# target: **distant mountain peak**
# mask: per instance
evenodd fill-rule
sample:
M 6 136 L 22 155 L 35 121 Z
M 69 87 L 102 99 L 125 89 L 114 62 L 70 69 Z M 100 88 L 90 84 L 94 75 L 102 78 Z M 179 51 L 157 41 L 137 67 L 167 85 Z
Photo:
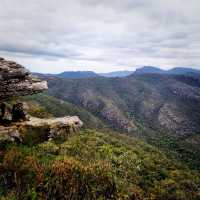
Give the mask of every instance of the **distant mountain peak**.
M 96 77 L 99 75 L 92 71 L 66 71 L 61 73 L 56 75 L 56 76 L 64 78 L 83 78 Z
M 183 67 L 176 67 L 169 70 L 165 70 L 158 68 L 160 67 L 148 66 L 144 66 L 144 67 L 136 69 L 135 73 L 133 74 L 167 74 L 182 75 L 190 73 L 200 73 L 200 70 L 195 69 L 191 68 Z
M 165 71 L 157 67 L 151 66 L 144 66 L 144 67 L 136 69 L 135 74 L 141 74 L 152 73 L 161 74 L 165 72 Z

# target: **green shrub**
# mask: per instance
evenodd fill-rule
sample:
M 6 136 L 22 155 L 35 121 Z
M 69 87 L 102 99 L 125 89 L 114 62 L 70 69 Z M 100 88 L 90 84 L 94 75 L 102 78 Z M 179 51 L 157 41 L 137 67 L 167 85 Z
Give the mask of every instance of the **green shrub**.
M 178 162 L 170 158 L 160 151 L 153 147 L 136 139 L 123 135 L 109 133 L 105 134 L 89 130 L 85 130 L 79 134 L 71 136 L 66 142 L 51 141 L 42 143 L 35 146 L 17 145 L 10 144 L 4 147 L 2 154 L 2 159 L 0 165 L 0 171 L 1 175 L 0 182 L 0 195 L 5 199 L 13 198 L 20 199 L 46 199 L 50 200 L 57 199 L 70 199 L 74 200 L 83 199 L 89 200 L 102 199 L 152 200 L 198 200 L 200 196 L 200 176 L 198 172 L 189 169 Z

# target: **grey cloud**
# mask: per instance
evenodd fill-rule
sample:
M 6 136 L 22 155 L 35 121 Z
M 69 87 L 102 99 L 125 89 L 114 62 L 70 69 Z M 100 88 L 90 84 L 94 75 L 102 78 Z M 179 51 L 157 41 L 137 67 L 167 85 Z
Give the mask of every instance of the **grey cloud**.
M 63 58 L 66 57 L 66 54 L 60 53 L 56 53 L 48 51 L 37 49 L 29 48 L 31 49 L 26 48 L 22 48 L 18 46 L 14 47 L 16 46 L 1 46 L 0 44 L 0 51 L 5 51 L 15 53 L 20 53 L 27 54 L 35 56 L 44 56 L 55 57 L 59 57 Z
M 0 10 L 0 52 L 11 58 L 19 60 L 25 64 L 32 67 L 36 63 L 40 66 L 54 66 L 63 65 L 62 70 L 68 70 L 67 66 L 86 66 L 94 66 L 93 70 L 100 71 L 104 71 L 119 70 L 119 65 L 124 68 L 130 69 L 130 66 L 153 65 L 158 65 L 164 68 L 177 65 L 178 66 L 187 65 L 196 67 L 200 66 L 200 60 L 199 56 L 200 50 L 200 29 L 199 10 L 200 4 L 199 0 L 170 0 L 166 1 L 160 0 L 114 0 L 58 0 L 31 0 L 27 1 L 23 0 L 2 0 Z M 49 70 L 55 70 L 50 67 Z

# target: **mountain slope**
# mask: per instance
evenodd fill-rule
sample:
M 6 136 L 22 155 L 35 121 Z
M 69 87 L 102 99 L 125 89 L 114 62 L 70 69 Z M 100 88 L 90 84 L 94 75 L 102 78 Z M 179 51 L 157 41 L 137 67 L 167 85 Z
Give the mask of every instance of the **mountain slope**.
M 141 122 L 147 126 L 156 129 L 161 129 L 170 132 L 179 136 L 189 134 L 194 132 L 200 130 L 200 126 L 199 122 L 200 116 L 200 89 L 195 87 L 183 80 L 179 81 L 178 76 L 150 75 L 134 76 L 136 75 L 125 78 L 115 78 L 111 79 L 101 78 L 78 80 L 49 79 L 49 93 L 59 98 L 84 107 L 105 120 L 113 124 L 113 127 L 119 128 L 130 132 L 136 130 L 136 123 Z
M 150 143 L 172 153 L 180 160 L 184 161 L 192 168 L 199 168 L 200 164 L 200 150 L 199 146 L 200 142 L 200 91 L 198 77 L 163 75 L 150 74 L 148 75 L 134 75 L 124 78 L 105 78 L 101 77 L 89 79 L 75 80 L 69 80 L 57 78 L 55 79 L 45 77 L 49 84 L 49 94 L 72 103 L 87 110 L 117 131 L 127 132 L 130 134 L 144 139 Z
M 88 111 L 81 107 L 77 106 L 73 104 L 56 98 L 45 94 L 36 94 L 38 95 L 33 95 L 26 97 L 22 99 L 25 100 L 29 107 L 28 113 L 32 116 L 43 118 L 48 117 L 51 115 L 55 117 L 62 117 L 67 115 L 70 116 L 77 116 L 81 118 L 84 124 L 84 127 L 97 129 L 100 128 L 106 128 L 107 126 L 98 118 Z
M 89 200 L 96 199 L 113 199 L 139 200 L 143 199 L 150 200 L 167 200 L 171 199 L 178 200 L 199 200 L 199 194 L 200 177 L 198 173 L 187 168 L 180 163 L 161 152 L 157 149 L 134 138 L 113 133 L 103 133 L 90 130 L 85 130 L 63 142 L 50 141 L 33 146 L 8 144 L 0 147 L 0 169 L 1 173 L 0 186 L 0 197 L 3 199 L 70 199 L 74 200 L 81 199 Z

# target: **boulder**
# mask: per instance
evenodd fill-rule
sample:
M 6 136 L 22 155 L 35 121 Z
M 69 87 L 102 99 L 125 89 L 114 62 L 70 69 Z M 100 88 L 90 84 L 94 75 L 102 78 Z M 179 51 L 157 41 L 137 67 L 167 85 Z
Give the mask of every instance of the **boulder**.
M 14 122 L 10 125 L 6 127 L 7 126 L 0 126 L 0 141 L 7 141 L 11 142 L 15 141 L 16 142 L 27 143 L 31 142 L 33 144 L 41 143 L 48 140 L 57 139 L 61 139 L 65 140 L 66 139 L 71 135 L 75 133 L 81 128 L 83 124 L 81 120 L 76 116 L 71 117 L 67 116 L 67 117 L 44 119 L 43 119 L 32 117 L 30 117 L 29 121 L 19 122 Z

